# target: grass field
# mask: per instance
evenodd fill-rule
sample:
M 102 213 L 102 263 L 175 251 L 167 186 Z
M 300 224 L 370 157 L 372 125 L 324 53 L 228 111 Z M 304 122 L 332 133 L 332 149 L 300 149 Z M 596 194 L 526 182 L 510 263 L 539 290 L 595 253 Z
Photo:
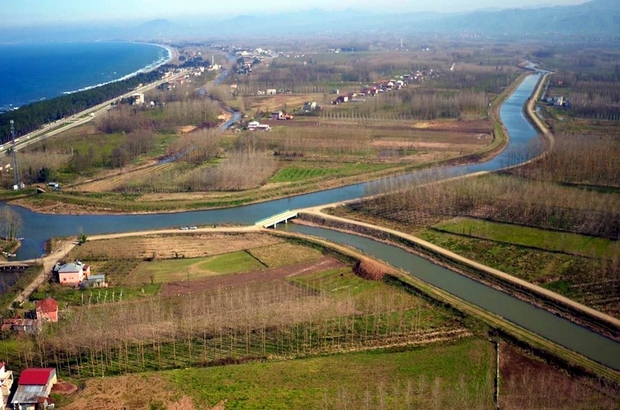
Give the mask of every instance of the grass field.
M 43 366 L 53 365 L 61 368 L 62 377 L 84 378 L 159 370 L 159 371 L 251 361 L 256 359 L 283 360 L 325 354 L 392 347 L 419 346 L 453 341 L 471 336 L 471 332 L 450 312 L 400 288 L 382 282 L 365 280 L 355 274 L 352 267 L 332 258 L 327 258 L 314 248 L 291 243 L 288 248 L 275 244 L 262 247 L 264 260 L 277 260 L 277 254 L 289 264 L 283 267 L 264 269 L 265 265 L 244 251 L 204 258 L 145 262 L 141 265 L 162 266 L 159 270 L 145 272 L 147 283 L 81 291 L 51 287 L 39 290 L 41 294 L 57 296 L 63 309 L 61 319 L 52 331 L 30 343 L 11 347 L 18 351 L 7 352 L 7 359 L 18 361 L 21 368 L 36 362 Z M 200 285 L 205 279 L 238 278 L 244 274 L 220 276 L 187 282 L 180 269 L 226 273 L 233 266 L 248 266 L 259 263 L 259 271 L 247 280 L 229 282 L 228 286 Z M 153 297 L 165 284 L 148 284 L 151 274 L 163 281 L 179 280 L 178 284 L 189 288 L 189 293 L 180 291 Z M 262 271 L 283 272 L 262 278 Z M 43 348 L 51 343 L 63 352 Z M 311 261 L 292 265 L 297 260 Z
M 339 177 L 348 176 L 366 172 L 372 172 L 381 171 L 389 168 L 389 165 L 381 164 L 371 164 L 358 162 L 356 163 L 323 163 L 323 165 L 317 162 L 306 163 L 300 162 L 296 162 L 290 165 L 286 165 L 279 170 L 269 181 L 273 183 L 307 181 L 315 179 Z
M 83 405 L 96 403 L 102 408 L 156 409 L 163 408 L 189 410 L 210 408 L 225 400 L 225 408 L 246 409 L 371 409 L 452 408 L 489 409 L 493 406 L 492 368 L 494 355 L 492 343 L 471 338 L 444 345 L 434 345 L 406 351 L 379 351 L 306 358 L 292 361 L 248 363 L 234 366 L 195 368 L 137 375 L 93 379 L 86 382 L 85 388 L 71 397 L 61 399 L 62 407 L 70 410 L 81 409 Z M 131 394 L 131 389 L 140 386 L 140 394 Z
M 468 218 L 456 218 L 434 225 L 434 229 L 458 235 L 481 238 L 499 242 L 573 254 L 586 256 L 601 257 L 611 257 L 618 252 L 618 242 L 606 239 L 562 232 L 552 231 L 516 225 L 493 222 Z
M 605 313 L 620 317 L 620 308 L 617 303 L 618 293 L 618 278 L 614 271 L 613 259 L 600 259 L 548 250 L 484 238 L 466 236 L 428 229 L 417 234 L 423 239 L 468 258 L 544 287 Z
M 318 250 L 312 248 L 296 245 L 289 242 L 282 242 L 271 245 L 253 248 L 248 250 L 251 255 L 267 266 L 273 268 L 305 262 L 317 260 L 322 257 L 322 253 Z
M 143 262 L 137 267 L 136 271 L 126 279 L 126 284 L 136 284 L 147 283 L 152 280 L 155 283 L 164 283 L 177 282 L 196 279 L 206 277 L 255 270 L 263 268 L 263 265 L 245 251 L 239 251 L 237 252 L 214 256 L 208 258 L 186 259 L 158 260 L 147 262 Z
M 491 240 L 473 238 L 430 230 L 426 230 L 418 234 L 421 238 L 452 251 L 458 254 L 477 261 L 486 265 L 514 275 L 535 283 L 545 283 L 550 282 L 578 269 L 584 269 L 589 260 L 569 255 L 548 252 L 505 243 L 495 242 Z
M 254 363 L 237 366 L 172 372 L 167 375 L 177 387 L 183 386 L 191 395 L 198 408 L 206 408 L 226 399 L 226 408 L 263 409 L 292 409 L 349 408 L 353 409 L 453 408 L 491 408 L 493 388 L 490 375 L 493 361 L 493 347 L 489 342 L 473 339 L 469 339 L 450 345 L 429 347 L 401 352 L 391 352 L 381 351 L 313 358 L 276 363 Z

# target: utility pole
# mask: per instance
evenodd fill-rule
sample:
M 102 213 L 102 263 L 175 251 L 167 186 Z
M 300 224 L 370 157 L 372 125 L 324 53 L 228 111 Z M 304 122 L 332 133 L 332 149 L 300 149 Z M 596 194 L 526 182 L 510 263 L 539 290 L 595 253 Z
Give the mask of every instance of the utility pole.
M 20 189 L 19 172 L 17 158 L 16 142 L 15 137 L 14 120 L 10 120 L 10 125 L 12 140 L 12 156 L 14 175 L 14 184 L 15 189 Z

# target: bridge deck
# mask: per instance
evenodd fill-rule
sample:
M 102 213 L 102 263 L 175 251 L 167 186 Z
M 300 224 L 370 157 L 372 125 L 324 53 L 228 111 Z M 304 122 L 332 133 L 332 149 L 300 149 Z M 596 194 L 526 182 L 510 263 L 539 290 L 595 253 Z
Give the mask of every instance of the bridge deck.
M 264 228 L 273 227 L 275 228 L 277 224 L 282 222 L 287 223 L 288 220 L 294 218 L 298 216 L 298 212 L 288 210 L 278 214 L 261 220 L 256 222 L 255 224 L 264 227 Z

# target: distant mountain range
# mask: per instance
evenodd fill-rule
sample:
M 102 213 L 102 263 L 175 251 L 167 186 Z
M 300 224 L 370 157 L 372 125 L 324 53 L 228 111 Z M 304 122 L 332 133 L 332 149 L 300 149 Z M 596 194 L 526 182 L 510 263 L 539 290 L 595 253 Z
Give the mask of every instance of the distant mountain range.
M 466 13 L 418 13 L 384 14 L 354 11 L 329 12 L 317 10 L 266 15 L 262 14 L 242 15 L 226 20 L 178 21 L 171 21 L 163 19 L 149 21 L 140 25 L 90 26 L 6 29 L 0 29 L 1 42 L 39 41 L 43 34 L 48 41 L 134 40 L 223 39 L 227 37 L 242 37 L 250 35 L 281 36 L 305 35 L 316 33 L 349 34 L 375 32 L 401 35 L 417 33 L 438 33 L 450 35 L 467 34 L 520 37 L 561 36 L 557 39 L 568 37 L 611 38 L 620 37 L 620 0 L 594 0 L 580 5 L 519 9 L 489 10 Z

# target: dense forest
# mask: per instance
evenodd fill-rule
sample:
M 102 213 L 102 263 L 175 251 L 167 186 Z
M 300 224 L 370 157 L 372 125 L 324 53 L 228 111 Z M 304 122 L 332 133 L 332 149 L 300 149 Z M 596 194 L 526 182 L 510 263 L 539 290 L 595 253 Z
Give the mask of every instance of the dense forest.
M 141 73 L 128 79 L 107 84 L 99 87 L 62 96 L 48 100 L 41 101 L 23 106 L 17 110 L 4 113 L 0 115 L 0 141 L 4 143 L 10 139 L 10 120 L 14 120 L 16 136 L 18 137 L 38 129 L 42 125 L 72 115 L 126 93 L 140 84 L 152 82 L 161 78 L 163 72 L 159 69 L 146 73 Z

